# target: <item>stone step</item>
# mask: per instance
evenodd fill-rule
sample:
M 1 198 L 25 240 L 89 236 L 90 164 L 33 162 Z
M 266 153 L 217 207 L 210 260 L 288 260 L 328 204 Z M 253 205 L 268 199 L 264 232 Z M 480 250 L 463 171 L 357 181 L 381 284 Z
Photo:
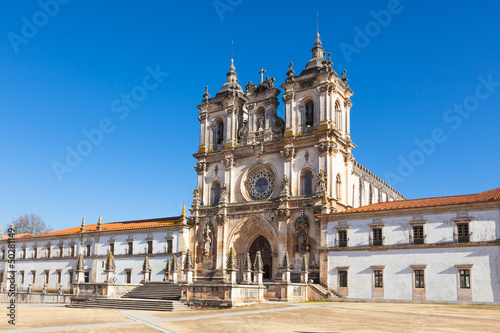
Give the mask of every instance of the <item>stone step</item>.
M 161 311 L 179 311 L 192 310 L 187 305 L 178 301 L 145 300 L 137 299 L 113 299 L 99 298 L 68 306 L 70 307 L 79 308 L 104 308 L 125 309 L 138 310 Z

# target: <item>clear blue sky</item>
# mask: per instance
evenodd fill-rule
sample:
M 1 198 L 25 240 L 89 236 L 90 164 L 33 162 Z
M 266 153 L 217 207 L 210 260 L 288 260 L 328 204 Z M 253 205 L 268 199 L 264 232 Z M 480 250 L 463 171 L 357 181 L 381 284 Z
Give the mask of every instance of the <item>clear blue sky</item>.
M 36 1 L 5 1 L 0 4 L 0 154 L 0 220 L 4 227 L 13 217 L 32 212 L 42 216 L 55 230 L 79 225 L 83 216 L 91 223 L 96 223 L 99 215 L 107 222 L 179 215 L 183 201 L 189 206 L 196 181 L 193 153 L 198 149 L 199 129 L 197 104 L 201 102 L 205 84 L 213 96 L 225 82 L 231 55 L 231 40 L 234 40 L 234 59 L 242 87 L 250 80 L 258 83 L 261 66 L 280 83 L 284 81 L 290 60 L 298 73 L 310 59 L 316 31 L 316 14 L 318 10 L 321 39 L 327 52 L 331 52 L 335 70 L 339 73 L 345 68 L 354 93 L 351 120 L 352 139 L 358 147 L 353 152 L 355 159 L 386 180 L 389 174 L 403 177 L 390 183 L 409 198 L 476 193 L 500 186 L 500 114 L 500 60 L 500 3 L 496 1 L 400 1 L 399 6 L 393 1 L 292 1 L 282 2 L 237 0 L 203 1 L 62 1 L 57 9 L 50 0 L 42 0 L 49 16 Z M 58 179 L 53 163 L 66 164 L 67 147 L 88 153 L 79 161 L 75 160 Z M 84 132 L 101 127 L 107 130 L 95 145 L 85 146 Z M 148 68 L 170 73 L 158 78 L 162 82 L 146 81 L 150 90 L 141 89 Z M 428 142 L 437 139 L 434 150 L 425 155 L 414 141 Z M 129 107 L 120 99 L 133 91 L 141 100 Z M 413 170 L 402 170 L 402 159 L 414 162 Z M 455 112 L 452 107 L 465 104 L 470 111 Z M 374 14 L 390 8 L 390 17 L 379 13 L 377 24 Z M 369 34 L 363 40 L 359 31 Z

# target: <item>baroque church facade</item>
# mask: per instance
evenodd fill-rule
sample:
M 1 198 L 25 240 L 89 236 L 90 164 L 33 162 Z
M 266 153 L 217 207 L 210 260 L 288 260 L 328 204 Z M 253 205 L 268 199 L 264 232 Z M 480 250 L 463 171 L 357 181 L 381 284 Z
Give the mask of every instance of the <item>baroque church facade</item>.
M 286 81 L 280 86 L 283 90 L 284 120 L 277 113 L 281 91 L 276 87 L 274 78 L 264 77 L 262 69 L 259 85 L 248 82 L 243 92 L 232 60 L 227 77 L 227 81 L 213 98 L 206 91 L 202 103 L 198 105 L 200 126 L 200 143 L 198 152 L 194 156 L 199 160 L 195 167 L 198 177 L 191 212 L 193 231 L 191 237 L 195 258 L 196 274 L 199 279 L 221 279 L 227 253 L 231 247 L 239 254 L 242 263 L 244 253 L 249 253 L 253 261 L 257 250 L 261 251 L 264 263 L 265 278 L 273 279 L 286 251 L 290 256 L 292 263 L 299 266 L 303 255 L 307 254 L 311 277 L 319 278 L 319 224 L 315 223 L 314 214 L 340 211 L 370 203 L 405 199 L 402 195 L 354 160 L 351 150 L 356 147 L 351 139 L 350 130 L 351 91 L 344 73 L 341 78 L 333 69 L 330 55 L 326 55 L 318 34 L 312 50 L 312 58 L 297 76 L 290 63 Z
M 355 160 L 351 151 L 356 147 L 350 136 L 351 90 L 344 72 L 339 76 L 333 69 L 330 54 L 326 54 L 318 34 L 312 50 L 312 56 L 300 73 L 296 73 L 291 62 L 284 82 L 277 88 L 275 78 L 265 77 L 262 69 L 259 84 L 248 83 L 243 91 L 232 59 L 226 82 L 212 98 L 206 90 L 199 108 L 200 144 L 195 154 L 197 182 L 188 218 L 184 210 L 180 217 L 108 223 L 87 224 L 38 236 L 16 235 L 16 272 L 9 271 L 9 241 L 6 235 L 0 242 L 0 281 L 3 292 L 12 285 L 6 278 L 14 274 L 16 291 L 29 294 L 57 290 L 61 293 L 116 297 L 146 281 L 167 281 L 183 284 L 183 299 L 189 301 L 189 297 L 227 300 L 221 295 L 238 294 L 228 302 L 275 300 L 307 300 L 312 293 L 356 299 L 381 299 L 451 301 L 500 302 L 500 190 L 455 199 L 441 198 L 409 200 Z M 284 105 L 284 118 L 278 115 L 280 100 Z

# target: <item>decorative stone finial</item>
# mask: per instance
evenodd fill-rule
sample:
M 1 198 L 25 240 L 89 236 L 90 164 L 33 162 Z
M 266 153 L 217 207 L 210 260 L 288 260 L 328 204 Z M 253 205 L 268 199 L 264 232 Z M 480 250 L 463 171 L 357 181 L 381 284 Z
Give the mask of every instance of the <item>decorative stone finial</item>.
M 284 255 L 282 266 L 282 269 L 285 271 L 290 271 L 290 262 L 288 252 L 286 251 Z
M 251 261 L 249 253 L 246 253 L 244 262 L 243 267 L 243 271 L 246 272 L 251 272 L 252 270 Z
M 171 258 L 167 259 L 165 271 L 166 273 L 170 273 L 172 270 L 172 264 L 170 259 Z
M 180 220 L 180 224 L 187 224 L 188 220 L 186 216 L 185 202 L 184 204 L 183 202 L 183 207 L 181 213 Z
M 85 217 L 83 217 L 81 226 L 80 231 L 80 232 L 84 232 L 86 231 L 85 224 Z
M 99 218 L 97 225 L 97 230 L 101 230 L 103 229 L 102 224 L 102 217 L 100 213 Z
M 191 207 L 192 209 L 196 209 L 200 206 L 201 202 L 201 198 L 200 193 L 198 186 L 197 188 L 196 186 L 193 192 L 193 201 Z
M 177 259 L 175 255 L 174 254 L 172 261 L 172 267 L 171 265 L 172 272 L 176 272 L 178 268 L 177 265 Z
M 263 264 L 262 260 L 261 253 L 262 252 L 258 251 L 257 250 L 256 255 L 254 262 L 254 272 L 257 273 L 262 273 L 263 271 Z
M 115 271 L 115 262 L 113 254 L 110 252 L 109 252 L 106 260 L 105 269 L 107 271 Z
M 294 76 L 295 72 L 293 69 L 293 62 L 290 62 L 289 67 L 289 69 L 287 73 L 286 74 L 287 76 L 291 78 L 292 77 Z
M 302 259 L 301 268 L 301 272 L 308 273 L 308 272 L 307 256 L 303 255 Z
M 80 253 L 78 256 L 76 264 L 76 271 L 82 271 L 84 270 L 84 266 L 83 255 Z
M 188 249 L 186 253 L 186 254 L 183 266 L 184 271 L 185 270 L 193 270 L 194 268 L 193 262 L 193 258 L 191 250 Z
M 205 89 L 205 94 L 204 92 L 203 97 L 206 101 L 207 100 L 210 98 L 210 94 L 208 92 L 208 86 L 206 86 Z
M 142 268 L 143 272 L 149 272 L 151 271 L 149 263 L 148 256 L 145 256 Z
M 229 271 L 235 271 L 237 270 L 236 261 L 236 254 L 233 248 L 231 247 L 228 253 L 226 263 L 226 270 Z

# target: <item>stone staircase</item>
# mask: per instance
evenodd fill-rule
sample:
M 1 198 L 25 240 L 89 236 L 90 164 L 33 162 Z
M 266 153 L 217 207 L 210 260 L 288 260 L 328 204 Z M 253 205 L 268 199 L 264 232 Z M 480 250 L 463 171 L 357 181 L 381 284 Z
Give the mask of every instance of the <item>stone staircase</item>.
M 135 288 L 126 294 L 121 297 L 124 298 L 151 299 L 162 300 L 179 300 L 181 296 L 182 289 L 179 285 L 167 282 L 146 282 L 145 284 Z
M 100 308 L 119 309 L 138 310 L 161 311 L 181 311 L 190 310 L 192 309 L 180 301 L 166 300 L 161 300 L 129 298 L 94 298 L 96 299 L 87 300 L 83 302 L 70 305 L 71 308 Z
M 120 298 L 100 298 L 86 299 L 80 302 L 74 302 L 68 307 L 77 308 L 101 308 L 122 309 L 139 310 L 162 311 L 176 311 L 191 310 L 191 308 L 179 301 L 181 294 L 181 289 L 179 285 L 166 282 L 146 282 L 145 284 L 135 288 Z
M 311 288 L 321 295 L 325 298 L 327 299 L 332 298 L 339 298 L 340 296 L 334 291 L 319 284 L 310 284 Z

